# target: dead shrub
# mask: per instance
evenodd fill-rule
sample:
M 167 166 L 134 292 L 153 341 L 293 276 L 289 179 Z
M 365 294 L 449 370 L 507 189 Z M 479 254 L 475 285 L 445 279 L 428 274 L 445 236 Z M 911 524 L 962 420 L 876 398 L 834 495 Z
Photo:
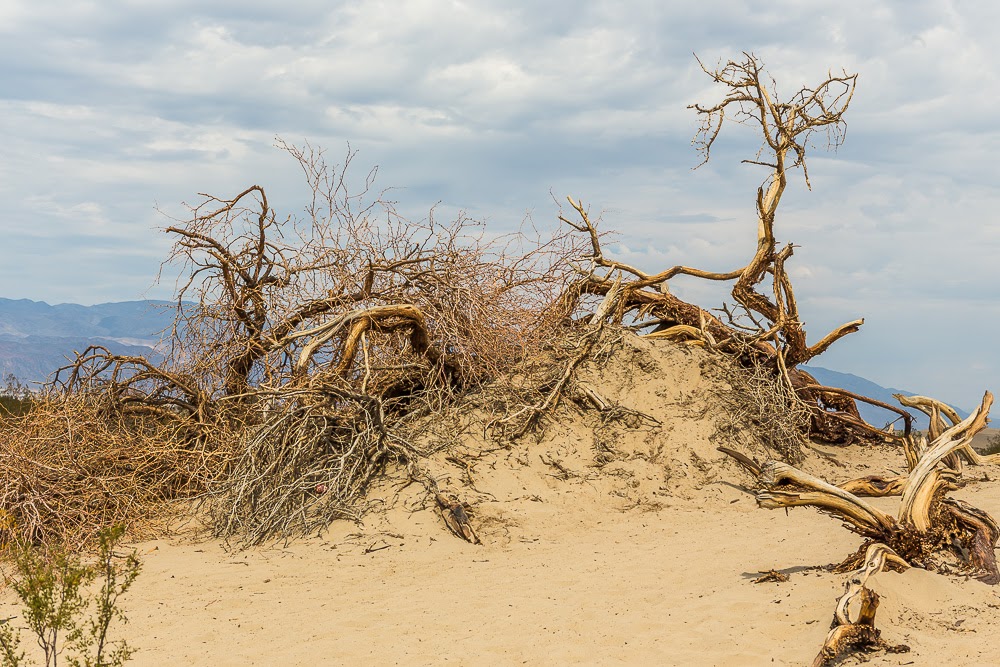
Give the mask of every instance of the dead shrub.
M 757 359 L 748 356 L 741 362 L 738 358 L 718 357 L 715 364 L 730 388 L 719 396 L 725 408 L 719 427 L 730 443 L 738 443 L 744 450 L 765 458 L 777 458 L 794 463 L 802 460 L 806 434 L 810 427 L 812 412 L 780 374 Z
M 579 252 L 570 233 L 558 232 L 546 237 L 527 225 L 509 236 L 489 236 L 481 224 L 463 216 L 444 224 L 432 214 L 419 222 L 402 218 L 384 192 L 374 192 L 372 171 L 352 193 L 346 171 L 355 154 L 348 152 L 342 167 L 329 167 L 321 151 L 280 144 L 300 165 L 311 193 L 304 217 L 278 216 L 262 187 L 254 185 L 230 198 L 206 197 L 166 230 L 176 241 L 169 261 L 180 270 L 176 319 L 165 364 L 114 354 L 99 346 L 89 348 L 55 377 L 53 399 L 39 406 L 10 441 L 32 441 L 31 429 L 42 429 L 61 442 L 58 455 L 87 463 L 86 469 L 73 468 L 74 479 L 95 481 L 105 494 L 99 502 L 75 486 L 64 505 L 47 509 L 67 531 L 91 522 L 96 528 L 150 512 L 165 501 L 198 495 L 215 534 L 245 544 L 310 532 L 338 517 L 358 517 L 368 483 L 391 461 L 411 463 L 415 454 L 405 435 L 407 422 L 440 412 L 445 406 L 507 373 L 560 335 L 567 315 L 564 295 L 575 272 L 568 260 Z M 31 514 L 33 503 L 14 495 L 0 499 L 0 507 Z M 59 420 L 80 401 L 97 405 L 89 418 Z M 36 512 L 29 521 L 33 539 L 47 539 L 47 522 Z M 39 495 L 51 495 L 64 480 L 58 476 Z
M 0 435 L 0 538 L 3 543 L 45 543 L 81 546 L 89 544 L 103 528 L 122 523 L 138 534 L 148 533 L 153 521 L 166 518 L 170 507 L 167 501 L 190 497 L 204 490 L 204 479 L 213 466 L 203 452 L 190 451 L 175 437 L 177 430 L 154 419 L 137 419 L 110 409 L 100 395 L 72 394 L 34 397 L 31 407 L 24 415 L 5 418 Z
M 214 534 L 245 546 L 259 544 L 273 537 L 313 533 L 339 518 L 360 519 L 363 512 L 362 504 L 369 484 L 390 461 L 403 462 L 414 459 L 412 447 L 396 430 L 388 427 L 383 403 L 369 396 L 329 389 L 300 392 L 293 395 L 276 394 L 266 417 L 258 423 L 249 424 L 236 435 L 238 443 L 228 463 L 227 472 L 212 485 L 208 507 Z

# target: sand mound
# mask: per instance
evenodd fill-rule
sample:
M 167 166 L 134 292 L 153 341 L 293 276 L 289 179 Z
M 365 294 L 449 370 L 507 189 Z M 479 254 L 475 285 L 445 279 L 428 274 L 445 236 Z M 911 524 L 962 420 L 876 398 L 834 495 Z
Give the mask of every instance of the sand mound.
M 423 446 L 440 450 L 423 464 L 439 484 L 472 504 L 476 513 L 487 514 L 504 505 L 524 500 L 559 504 L 571 512 L 597 504 L 613 511 L 650 511 L 668 507 L 723 507 L 746 493 L 738 484 L 748 481 L 739 467 L 717 450 L 719 445 L 735 448 L 759 460 L 780 457 L 752 424 L 733 417 L 734 373 L 746 373 L 724 359 L 701 348 L 627 334 L 608 335 L 602 352 L 580 366 L 569 394 L 556 411 L 544 418 L 538 430 L 514 443 L 498 442 L 485 434 L 494 415 L 481 409 L 461 412 L 450 420 L 428 424 Z M 806 448 L 802 466 L 815 474 L 844 479 L 868 473 L 868 466 L 850 466 Z M 587 393 L 602 398 L 606 409 L 596 410 Z
M 465 413 L 443 428 L 429 428 L 427 444 L 444 437 L 452 441 L 425 464 L 441 485 L 484 502 L 509 502 L 523 496 L 541 502 L 554 502 L 570 493 L 569 505 L 599 499 L 613 509 L 659 508 L 680 500 L 703 498 L 706 487 L 718 481 L 719 469 L 708 462 L 722 458 L 716 450 L 722 407 L 717 395 L 729 388 L 715 359 L 703 350 L 629 335 L 610 338 L 604 355 L 579 367 L 574 387 L 553 414 L 544 417 L 540 428 L 515 443 L 498 442 L 484 434 L 493 415 L 480 409 Z M 582 392 L 596 393 L 608 407 L 596 411 Z M 717 496 L 720 489 L 714 488 L 710 495 Z

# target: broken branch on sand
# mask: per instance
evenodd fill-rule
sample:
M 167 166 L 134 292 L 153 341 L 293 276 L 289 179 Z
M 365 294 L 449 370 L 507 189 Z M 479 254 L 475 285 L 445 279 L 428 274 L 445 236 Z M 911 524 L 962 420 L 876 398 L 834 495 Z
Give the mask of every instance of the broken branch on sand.
M 875 617 L 880 597 L 865 585 L 871 576 L 886 569 L 905 570 L 910 566 L 884 544 L 875 543 L 868 547 L 862 566 L 849 575 L 845 583 L 845 592 L 838 600 L 831 628 L 820 651 L 813 662 L 811 667 L 823 667 L 847 651 L 880 648 L 893 652 L 904 652 L 910 649 L 904 645 L 892 646 L 881 640 L 881 633 L 875 626 Z M 860 607 L 855 621 L 850 619 L 850 608 L 853 602 L 860 602 Z

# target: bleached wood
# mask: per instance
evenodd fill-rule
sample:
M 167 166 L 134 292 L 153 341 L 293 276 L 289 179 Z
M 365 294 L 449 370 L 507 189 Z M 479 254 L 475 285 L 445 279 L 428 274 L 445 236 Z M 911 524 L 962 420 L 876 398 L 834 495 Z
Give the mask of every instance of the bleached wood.
M 975 412 L 966 419 L 948 429 L 932 442 L 910 474 L 903 491 L 899 517 L 900 523 L 912 526 L 921 533 L 927 532 L 931 526 L 930 509 L 935 492 L 941 488 L 941 471 L 938 466 L 947 456 L 968 444 L 976 434 L 986 427 L 988 420 L 988 413 L 993 401 L 993 394 L 986 392 L 980 405 Z

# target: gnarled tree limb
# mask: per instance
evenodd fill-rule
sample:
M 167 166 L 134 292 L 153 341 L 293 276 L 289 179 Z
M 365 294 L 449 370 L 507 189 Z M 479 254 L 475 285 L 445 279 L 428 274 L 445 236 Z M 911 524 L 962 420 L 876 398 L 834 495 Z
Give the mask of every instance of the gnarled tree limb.
M 894 518 L 846 491 L 783 462 L 769 461 L 762 465 L 759 480 L 766 490 L 757 494 L 758 506 L 769 509 L 797 506 L 813 506 L 842 518 L 850 524 L 856 532 L 869 537 L 879 536 L 892 529 L 895 524 Z
M 931 526 L 931 507 L 935 496 L 942 487 L 942 471 L 938 466 L 947 456 L 967 445 L 978 432 L 985 428 L 988 421 L 988 413 L 993 401 L 993 394 L 986 392 L 980 405 L 975 412 L 966 419 L 948 429 L 932 442 L 930 447 L 921 457 L 915 468 L 911 472 L 903 491 L 899 516 L 901 524 L 913 526 L 919 533 L 927 532 Z
M 812 663 L 813 667 L 822 667 L 851 649 L 874 646 L 888 648 L 880 637 L 880 632 L 874 624 L 879 599 L 878 595 L 866 587 L 868 579 L 875 574 L 886 569 L 906 570 L 910 565 L 886 545 L 877 543 L 868 547 L 862 567 L 849 575 L 845 583 L 845 592 L 838 601 L 831 629 L 820 652 Z M 855 602 L 861 602 L 856 620 L 850 620 L 850 606 Z M 896 650 L 905 650 L 905 647 L 890 647 Z

